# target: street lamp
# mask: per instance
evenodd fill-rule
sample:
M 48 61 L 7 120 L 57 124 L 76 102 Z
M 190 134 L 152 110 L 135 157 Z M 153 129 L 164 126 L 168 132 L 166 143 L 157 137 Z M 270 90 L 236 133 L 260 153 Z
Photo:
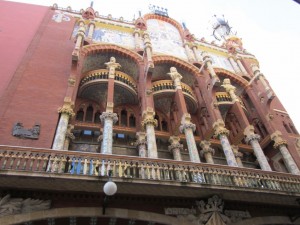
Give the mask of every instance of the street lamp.
M 117 186 L 112 180 L 112 170 L 109 170 L 109 178 L 107 182 L 105 184 L 103 188 L 103 190 L 105 194 L 104 202 L 103 203 L 102 214 L 105 215 L 105 210 L 108 205 L 109 197 L 109 196 L 113 196 L 117 191 Z

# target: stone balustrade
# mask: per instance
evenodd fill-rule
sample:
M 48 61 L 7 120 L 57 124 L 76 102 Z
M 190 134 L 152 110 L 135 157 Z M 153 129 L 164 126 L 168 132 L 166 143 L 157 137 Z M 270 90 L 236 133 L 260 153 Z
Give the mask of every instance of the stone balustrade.
M 183 161 L 182 162 L 162 159 L 153 159 L 129 156 L 111 155 L 92 153 L 65 151 L 54 151 L 50 149 L 35 149 L 19 147 L 0 146 L 0 169 L 3 171 L 23 171 L 37 173 L 45 173 L 62 174 L 71 176 L 75 175 L 88 176 L 108 176 L 108 172 L 112 170 L 113 177 L 122 178 L 129 178 L 143 180 L 150 182 L 154 181 L 169 181 L 191 183 L 205 185 L 216 185 L 230 188 L 232 187 L 247 191 L 247 189 L 264 190 L 290 194 L 291 192 L 300 194 L 300 176 L 284 173 L 245 168 L 240 168 L 221 165 L 214 165 L 202 163 L 195 163 Z
M 101 70 L 96 70 L 88 72 L 82 79 L 80 83 L 80 87 L 90 81 L 97 80 L 108 80 L 109 77 L 108 76 L 109 74 L 107 69 L 99 69 Z M 125 84 L 129 86 L 136 91 L 137 90 L 137 86 L 136 83 L 133 78 L 124 73 L 119 71 L 115 71 L 115 75 L 114 80 L 118 82 L 118 81 Z
M 232 104 L 232 99 L 230 95 L 226 92 L 216 92 L 215 97 L 216 95 L 216 99 L 219 105 L 220 104 L 228 104 L 228 103 Z M 244 104 L 241 100 L 240 97 L 237 97 L 237 98 L 241 104 L 241 105 L 245 110 L 245 106 Z

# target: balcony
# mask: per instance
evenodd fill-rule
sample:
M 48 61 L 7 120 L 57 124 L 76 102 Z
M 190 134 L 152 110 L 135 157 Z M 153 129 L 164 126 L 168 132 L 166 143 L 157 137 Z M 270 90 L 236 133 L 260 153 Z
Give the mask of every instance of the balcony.
M 253 169 L 232 167 L 221 165 L 159 159 L 142 158 L 138 157 L 69 151 L 59 151 L 48 149 L 39 149 L 20 147 L 0 146 L 0 181 L 2 187 L 17 188 L 21 186 L 24 189 L 33 187 L 44 190 L 61 190 L 94 192 L 98 192 L 102 189 L 100 183 L 104 183 L 107 179 L 108 171 L 112 169 L 113 173 L 114 181 L 118 183 L 118 193 L 123 194 L 193 197 L 203 197 L 215 193 L 221 193 L 224 197 L 236 200 L 250 202 L 278 203 L 279 204 L 283 201 L 290 205 L 297 205 L 296 198 L 300 198 L 300 176 L 285 173 L 271 172 Z

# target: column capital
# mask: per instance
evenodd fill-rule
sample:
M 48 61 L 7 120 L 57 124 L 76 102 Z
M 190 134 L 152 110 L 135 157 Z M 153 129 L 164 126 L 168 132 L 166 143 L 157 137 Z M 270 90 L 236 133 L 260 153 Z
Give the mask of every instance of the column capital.
M 137 28 L 133 31 L 133 35 L 138 34 L 140 37 L 141 34 L 141 30 Z
M 104 112 L 100 115 L 100 119 L 103 124 L 106 119 L 111 119 L 113 122 L 113 124 L 117 122 L 118 121 L 118 117 L 116 113 L 110 112 Z
M 180 137 L 178 136 L 170 136 L 169 141 L 170 144 L 174 144 L 179 143 L 180 139 Z
M 181 152 L 183 149 L 183 145 L 179 143 L 172 143 L 172 144 L 168 146 L 168 150 L 172 152 L 174 148 L 175 149 L 179 149 Z
M 207 153 L 211 153 L 213 155 L 215 154 L 215 150 L 214 149 L 209 146 L 211 146 L 211 142 L 209 141 L 203 140 L 205 141 L 201 141 L 200 144 L 199 144 L 202 149 L 200 152 L 201 157 L 202 157 Z
M 148 124 L 152 124 L 155 128 L 158 124 L 158 121 L 155 119 L 154 118 L 155 113 L 153 109 L 154 108 L 148 107 L 147 108 L 145 111 L 144 110 L 142 116 L 143 120 L 141 124 L 143 128 L 144 127 Z
M 146 147 L 147 143 L 146 139 L 140 139 L 142 140 L 137 140 L 134 142 L 134 146 L 136 146 L 137 147 L 141 145 L 145 145 Z
M 224 135 L 228 136 L 229 134 L 229 130 L 225 128 L 225 122 L 224 124 L 223 120 L 219 119 L 217 121 L 213 123 L 214 135 L 214 136 L 219 137 L 220 135 Z
M 155 127 L 159 126 L 158 125 L 158 121 L 156 119 L 150 118 L 145 118 L 142 122 L 141 124 L 143 128 L 144 127 L 149 124 L 153 125 Z
M 193 133 L 196 129 L 196 125 L 192 123 L 191 122 L 191 117 L 189 113 L 185 113 L 182 117 L 181 121 L 181 125 L 180 125 L 179 129 L 181 133 L 184 133 L 184 130 L 187 129 L 192 129 Z
M 283 134 L 279 131 L 277 130 L 272 134 L 270 136 L 271 140 L 275 141 L 274 142 L 273 148 L 274 147 L 276 149 L 283 145 L 287 146 L 287 141 L 285 140 L 281 137 L 282 135 Z
M 94 20 L 91 20 L 88 25 L 91 26 L 91 25 L 95 26 L 96 25 Z
M 136 141 L 134 144 L 137 148 L 139 145 L 147 145 L 146 137 L 146 133 L 144 132 L 137 132 L 136 135 L 137 140 Z
M 76 36 L 77 39 L 78 36 L 82 36 L 84 39 L 85 35 L 85 28 L 86 27 L 82 26 L 78 29 Z
M 58 109 L 58 113 L 65 114 L 69 115 L 69 117 L 73 117 L 75 114 L 73 110 L 74 104 L 75 103 L 71 101 L 71 98 L 67 97 L 65 97 L 63 106 L 59 108 Z
M 116 63 L 116 61 L 115 57 L 110 57 L 110 61 L 105 63 L 104 63 L 107 67 L 108 72 L 109 70 L 109 78 L 114 78 L 115 74 L 115 70 L 121 67 L 122 66 L 118 63 Z
M 251 143 L 251 141 L 255 140 L 259 142 L 261 138 L 260 135 L 256 134 L 252 133 L 254 134 L 250 134 L 247 136 L 245 138 L 246 143 Z

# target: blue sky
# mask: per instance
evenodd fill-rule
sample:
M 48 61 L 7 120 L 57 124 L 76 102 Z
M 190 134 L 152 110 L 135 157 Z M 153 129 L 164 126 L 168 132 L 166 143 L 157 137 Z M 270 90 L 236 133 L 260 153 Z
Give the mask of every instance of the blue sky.
M 174 0 L 112 0 L 108 1 L 100 0 L 94 0 L 94 8 L 102 15 L 112 14 L 112 16 L 117 18 L 122 16 L 127 20 L 131 20 L 138 15 L 138 11 L 142 11 L 142 14 L 149 13 L 148 4 L 157 5 L 161 7 L 168 8 L 169 16 L 180 22 L 185 22 L 190 31 L 198 38 L 204 37 L 208 40 L 212 39 L 211 35 L 212 31 L 211 26 L 209 23 L 213 15 L 224 15 L 238 35 L 243 40 L 244 48 L 256 56 L 260 63 L 261 71 L 267 79 L 289 114 L 300 133 L 300 107 L 298 104 L 300 97 L 299 84 L 300 78 L 300 27 L 299 23 L 300 19 L 300 5 L 292 0 L 203 0 L 199 1 L 191 0 L 178 1 Z M 49 6 L 55 3 L 62 7 L 66 7 L 70 5 L 73 9 L 87 8 L 91 1 L 75 0 L 70 1 L 60 0 L 14 0 L 16 1 Z

